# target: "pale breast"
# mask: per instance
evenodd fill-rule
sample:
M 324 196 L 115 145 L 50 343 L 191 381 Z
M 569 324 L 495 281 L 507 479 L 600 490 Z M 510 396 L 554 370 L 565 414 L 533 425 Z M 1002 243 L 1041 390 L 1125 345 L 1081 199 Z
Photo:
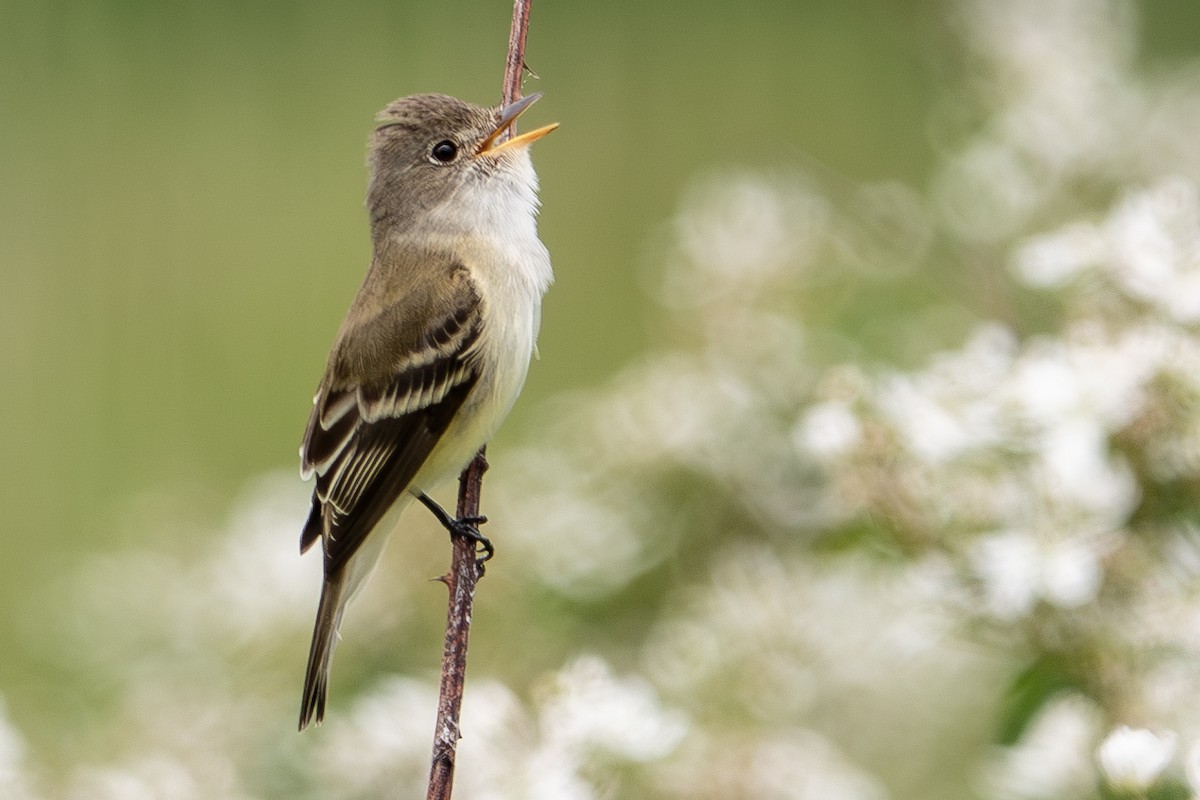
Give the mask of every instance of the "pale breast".
M 482 368 L 479 381 L 451 426 L 416 478 L 418 491 L 454 476 L 493 435 L 511 409 L 524 384 L 540 324 L 542 298 L 553 278 L 548 251 L 537 236 L 537 180 L 526 151 L 517 151 L 505 171 L 467 189 L 444 207 L 431 213 L 427 240 L 453 253 L 466 266 L 483 299 L 484 323 L 480 346 Z

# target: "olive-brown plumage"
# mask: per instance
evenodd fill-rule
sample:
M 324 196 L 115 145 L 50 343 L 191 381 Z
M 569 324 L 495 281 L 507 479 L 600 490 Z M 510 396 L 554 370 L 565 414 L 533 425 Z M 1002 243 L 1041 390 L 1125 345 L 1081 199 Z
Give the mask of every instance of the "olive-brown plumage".
M 382 111 L 370 144 L 368 200 L 373 248 L 371 265 L 333 344 L 300 450 L 303 476 L 316 478 L 310 513 L 301 535 L 302 552 L 320 540 L 324 558 L 324 578 L 307 669 L 300 716 L 300 729 L 324 717 L 331 658 L 346 604 L 376 562 L 395 514 L 415 497 L 461 470 L 505 418 L 522 386 L 537 335 L 541 298 L 552 278 L 548 254 L 536 234 L 537 184 L 526 145 L 553 129 L 553 125 L 498 143 L 503 133 L 538 95 L 501 109 L 482 108 L 444 95 L 420 95 L 397 100 Z

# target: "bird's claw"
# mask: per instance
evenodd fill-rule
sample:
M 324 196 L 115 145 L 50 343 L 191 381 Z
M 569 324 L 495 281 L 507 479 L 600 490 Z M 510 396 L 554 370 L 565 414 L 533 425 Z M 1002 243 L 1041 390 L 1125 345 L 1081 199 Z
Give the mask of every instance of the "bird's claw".
M 466 539 L 473 543 L 477 555 L 483 554 L 475 560 L 480 575 L 484 575 L 484 564 L 494 556 L 495 549 L 490 540 L 479 531 L 478 526 L 487 522 L 487 517 L 483 515 L 468 515 L 454 519 L 439 505 L 425 494 L 421 493 L 418 498 L 435 516 L 442 525 L 450 532 L 451 536 Z
M 488 538 L 480 532 L 478 526 L 487 522 L 487 517 L 483 515 L 470 515 L 451 520 L 449 528 L 452 535 L 471 541 L 475 547 L 478 556 L 476 563 L 481 575 L 484 571 L 484 564 L 494 556 L 495 548 Z

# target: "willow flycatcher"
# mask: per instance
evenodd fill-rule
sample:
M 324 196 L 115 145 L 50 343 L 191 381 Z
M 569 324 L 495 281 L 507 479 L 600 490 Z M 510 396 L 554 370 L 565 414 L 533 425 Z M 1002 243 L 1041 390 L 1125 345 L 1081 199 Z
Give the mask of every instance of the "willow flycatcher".
M 300 450 L 303 478 L 316 477 L 310 513 L 301 535 L 301 553 L 321 540 L 324 558 L 324 579 L 308 662 L 300 715 L 300 729 L 323 718 L 331 659 L 346 603 L 371 571 L 400 510 L 415 498 L 423 500 L 445 525 L 470 533 L 472 520 L 452 520 L 424 492 L 458 473 L 490 438 L 512 406 L 523 385 L 539 328 L 541 299 L 553 278 L 548 253 L 536 233 L 537 183 L 527 146 L 556 128 L 555 124 L 505 139 L 516 118 L 541 96 L 538 92 L 502 108 L 484 108 L 444 95 L 417 95 L 396 100 L 381 111 L 369 148 L 370 179 L 367 199 L 373 246 L 371 265 L 333 344 Z

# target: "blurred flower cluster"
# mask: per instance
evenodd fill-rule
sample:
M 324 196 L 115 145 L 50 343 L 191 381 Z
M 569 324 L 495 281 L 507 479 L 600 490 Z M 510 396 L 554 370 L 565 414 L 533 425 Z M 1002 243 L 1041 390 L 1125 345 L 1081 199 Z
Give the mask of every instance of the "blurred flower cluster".
M 820 174 L 758 175 L 728 170 L 698 181 L 683 201 L 654 281 L 661 304 L 660 344 L 604 386 L 551 401 L 535 440 L 497 457 L 486 488 L 501 555 L 478 599 L 496 625 L 543 641 L 532 666 L 524 644 L 478 635 L 491 652 L 523 651 L 471 667 L 456 792 L 464 800 L 593 800 L 612 797 L 778 800 L 1180 798 L 1200 796 L 1200 153 L 1186 132 L 1200 129 L 1200 71 L 1138 71 L 1132 5 L 1116 0 L 961 0 L 953 16 L 973 78 L 946 105 L 973 109 L 978 119 L 953 127 L 928 190 L 885 185 L 843 190 Z M 80 735 L 68 769 L 37 762 L 0 708 L 0 800 L 418 796 L 427 774 L 437 682 L 432 674 L 374 674 L 347 686 L 325 728 L 298 738 L 288 734 L 298 675 L 279 666 L 307 641 L 316 563 L 300 568 L 293 551 L 305 490 L 291 478 L 271 478 L 253 488 L 224 531 L 205 531 L 198 559 L 134 551 L 97 562 L 60 592 L 71 609 L 63 634 L 103 692 L 106 722 Z M 903 365 L 849 356 L 828 297 L 854 303 L 858 284 L 911 293 L 929 269 L 948 277 L 947 301 L 970 310 L 956 343 Z M 421 586 L 415 578 L 368 593 L 363 625 L 394 635 Z M 929 317 L 903 318 L 899 301 L 884 321 L 899 339 L 917 341 Z

